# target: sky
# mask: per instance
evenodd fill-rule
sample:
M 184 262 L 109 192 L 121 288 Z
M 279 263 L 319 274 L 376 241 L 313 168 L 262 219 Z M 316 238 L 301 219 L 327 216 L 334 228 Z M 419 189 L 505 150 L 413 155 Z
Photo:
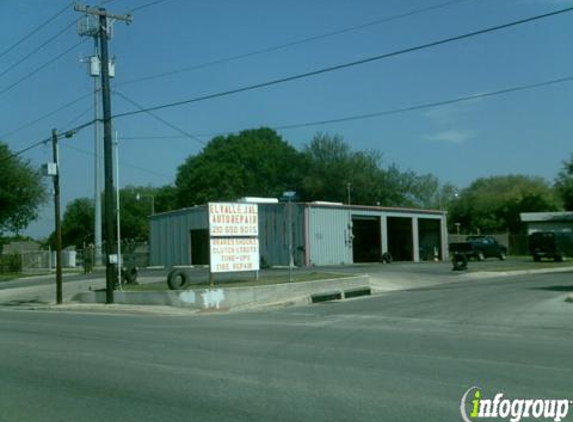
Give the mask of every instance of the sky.
M 116 62 L 116 75 L 112 82 L 112 115 L 138 110 L 127 98 L 145 108 L 178 102 L 326 68 L 413 47 L 573 6 L 573 0 L 278 0 L 109 0 L 98 3 L 114 14 L 134 13 L 131 25 L 116 20 L 109 49 Z M 263 88 L 154 111 L 164 122 L 146 113 L 116 118 L 113 123 L 119 139 L 120 187 L 128 185 L 160 186 L 173 183 L 178 167 L 188 156 L 198 154 L 213 135 L 263 126 L 279 127 L 401 109 L 573 76 L 573 11 L 560 15 L 469 38 Z M 436 175 L 442 183 L 450 182 L 462 189 L 478 178 L 510 174 L 534 175 L 552 181 L 573 150 L 571 141 L 573 81 L 440 106 L 335 123 L 280 129 L 281 137 L 297 148 L 303 148 L 317 132 L 341 135 L 355 150 L 375 150 L 383 154 L 383 165 L 396 164 L 401 168 Z M 93 38 L 79 36 L 73 22 L 82 16 L 67 0 L 1 0 L 0 9 L 0 137 L 14 152 L 49 137 L 53 128 L 63 131 L 93 120 L 93 83 L 83 59 L 94 53 Z M 62 206 L 75 198 L 94 196 L 94 130 L 91 126 L 60 142 Z M 25 233 L 34 237 L 45 237 L 54 229 L 53 208 L 49 202 Z M 51 160 L 51 144 L 29 150 L 21 156 L 38 166 Z M 58 16 L 8 52 L 8 48 L 61 11 Z

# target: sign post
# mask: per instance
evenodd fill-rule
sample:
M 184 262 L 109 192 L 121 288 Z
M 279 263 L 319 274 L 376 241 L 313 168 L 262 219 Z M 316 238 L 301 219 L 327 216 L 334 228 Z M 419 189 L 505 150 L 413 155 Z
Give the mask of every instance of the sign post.
M 258 271 L 260 266 L 260 258 L 258 232 L 258 205 L 249 203 L 208 203 L 209 214 L 210 260 L 210 284 L 213 285 L 213 273 L 229 272 Z

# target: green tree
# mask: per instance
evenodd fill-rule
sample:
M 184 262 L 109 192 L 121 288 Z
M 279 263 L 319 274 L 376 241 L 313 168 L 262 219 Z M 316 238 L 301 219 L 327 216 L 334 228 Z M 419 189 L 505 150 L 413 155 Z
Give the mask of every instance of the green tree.
M 189 206 L 215 200 L 233 200 L 245 196 L 278 197 L 283 191 L 295 189 L 297 185 L 300 158 L 300 154 L 269 127 L 244 131 L 236 135 L 222 136 L 216 137 L 208 143 L 200 154 L 190 157 L 179 167 L 175 183 L 179 206 Z
M 84 244 L 90 244 L 94 242 L 94 207 L 93 200 L 86 198 L 77 198 L 67 204 L 62 220 L 62 243 L 64 247 L 73 245 L 81 249 Z M 53 232 L 50 238 L 50 244 L 55 248 L 55 236 Z
M 27 161 L 13 154 L 5 143 L 0 142 L 0 161 L 1 165 L 0 178 L 0 235 L 5 232 L 12 232 L 16 233 L 25 228 L 31 222 L 37 218 L 39 206 L 44 203 L 47 197 L 40 172 L 37 168 L 35 168 Z
M 558 194 L 563 202 L 564 208 L 568 211 L 573 211 L 573 153 L 568 161 L 563 161 L 563 166 L 557 176 L 555 180 L 555 188 Z
M 308 200 L 317 200 L 347 202 L 347 184 L 351 183 L 352 201 L 357 203 L 364 202 L 365 183 L 374 183 L 378 173 L 378 165 L 379 157 L 373 154 L 358 153 L 351 150 L 350 146 L 340 137 L 318 133 L 303 150 L 304 163 L 305 169 L 301 187 L 301 195 Z
M 434 175 L 419 175 L 411 170 L 403 171 L 393 163 L 386 168 L 382 168 L 382 155 L 375 151 L 355 151 L 351 149 L 350 145 L 337 135 L 317 134 L 307 146 L 303 149 L 304 167 L 302 182 L 302 193 L 305 200 L 322 200 L 342 202 L 347 202 L 347 184 L 351 183 L 351 201 L 356 204 L 367 205 L 422 207 L 430 206 L 433 200 L 437 205 L 439 182 Z
M 168 211 L 174 208 L 174 202 L 173 187 L 168 186 L 159 188 L 147 186 L 126 186 L 120 190 L 120 212 L 121 234 L 122 240 L 143 241 L 147 240 L 149 232 L 148 219 L 152 211 L 159 212 Z M 82 249 L 84 245 L 94 243 L 94 204 L 92 199 L 86 198 L 77 198 L 67 204 L 62 221 L 62 239 L 64 247 L 72 245 Z M 48 241 L 55 248 L 55 240 L 53 232 Z
M 160 213 L 169 211 L 174 210 L 178 208 L 177 197 L 177 190 L 175 186 L 171 185 L 166 185 L 154 189 L 154 203 L 155 213 Z
M 458 199 L 451 203 L 449 220 L 450 224 L 460 223 L 463 231 L 467 233 L 480 231 L 485 232 L 501 232 L 508 231 L 512 233 L 519 233 L 521 229 L 520 212 L 529 212 L 554 211 L 559 209 L 559 205 L 551 188 L 545 180 L 539 177 L 520 175 L 509 175 L 507 176 L 496 176 L 477 179 L 460 192 Z

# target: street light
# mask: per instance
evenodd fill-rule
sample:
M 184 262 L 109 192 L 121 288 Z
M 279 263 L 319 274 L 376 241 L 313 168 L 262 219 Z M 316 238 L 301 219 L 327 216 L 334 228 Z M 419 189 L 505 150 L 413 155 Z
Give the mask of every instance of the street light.
M 139 201 L 144 197 L 147 197 L 151 199 L 151 215 L 153 215 L 155 214 L 154 195 L 148 194 L 150 195 L 140 194 L 139 191 L 136 195 L 136 200 Z

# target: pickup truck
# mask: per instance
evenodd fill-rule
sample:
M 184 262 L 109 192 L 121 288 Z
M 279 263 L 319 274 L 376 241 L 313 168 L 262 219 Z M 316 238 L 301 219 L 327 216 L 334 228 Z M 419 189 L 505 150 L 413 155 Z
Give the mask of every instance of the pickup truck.
M 495 257 L 501 260 L 505 260 L 507 256 L 507 247 L 500 244 L 493 236 L 474 235 L 466 237 L 466 242 L 458 242 L 450 243 L 449 248 L 451 255 L 459 254 L 464 255 L 469 259 L 473 258 L 478 261 L 482 261 L 489 257 Z

